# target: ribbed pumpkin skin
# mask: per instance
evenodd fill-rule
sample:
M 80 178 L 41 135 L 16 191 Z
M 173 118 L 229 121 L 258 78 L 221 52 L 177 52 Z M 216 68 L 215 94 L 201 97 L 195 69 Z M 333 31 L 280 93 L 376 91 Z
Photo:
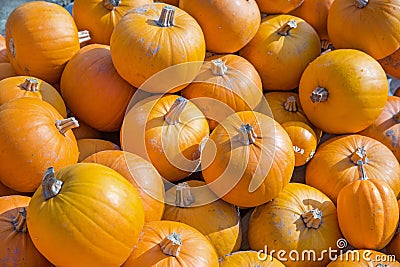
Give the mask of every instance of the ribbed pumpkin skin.
M 112 2 L 108 0 L 75 0 L 72 9 L 74 19 L 78 29 L 81 30 L 88 30 L 91 38 L 90 43 L 95 43 L 109 45 L 112 32 L 115 26 L 126 12 L 132 8 L 140 5 L 153 3 L 153 0 L 128 0 L 120 1 L 120 4 L 112 9 L 108 9 L 104 4 L 106 2 Z M 110 8 L 113 6 L 109 3 Z
M 0 63 L 8 63 L 9 61 L 7 51 L 5 38 L 1 35 L 0 36 Z
M 138 191 L 143 203 L 145 215 L 145 222 L 161 220 L 164 210 L 164 186 L 161 177 L 154 167 L 147 161 L 135 154 L 124 151 L 116 150 L 110 150 L 106 151 L 102 151 L 94 154 L 85 159 L 83 162 L 88 162 L 97 163 L 112 168 L 126 178 Z
M 364 147 L 368 158 L 368 162 L 365 166 L 366 171 L 370 176 L 387 182 L 393 190 L 396 196 L 400 193 L 400 169 L 398 161 L 390 150 L 381 143 L 369 137 L 358 135 L 348 135 L 335 137 L 327 141 L 319 146 L 312 160 L 308 163 L 306 171 L 306 183 L 311 186 L 318 189 L 327 195 L 335 203 L 340 190 L 348 184 L 360 178 L 359 171 L 359 167 L 351 161 L 351 157 L 358 147 Z
M 256 207 L 250 218 L 248 234 L 250 246 L 254 251 L 264 250 L 267 245 L 269 253 L 272 250 L 278 251 L 282 249 L 288 252 L 295 250 L 301 255 L 302 251 L 313 249 L 318 257 L 324 255 L 324 260 L 314 261 L 301 261 L 292 261 L 287 253 L 285 257 L 289 260 L 284 262 L 285 266 L 302 266 L 306 267 L 319 266 L 325 266 L 329 260 L 329 254 L 321 254 L 323 250 L 327 250 L 330 248 L 336 248 L 336 242 L 341 236 L 337 216 L 336 208 L 332 201 L 324 194 L 316 189 L 306 185 L 294 183 L 289 183 L 281 193 L 273 200 L 263 205 Z M 322 213 L 322 222 L 317 229 L 307 227 L 301 215 L 308 211 L 319 209 Z
M 166 68 L 177 64 L 191 62 L 203 61 L 205 56 L 205 42 L 203 33 L 198 23 L 188 14 L 179 8 L 175 8 L 174 21 L 174 25 L 170 27 L 161 27 L 157 25 L 162 9 L 168 5 L 161 3 L 155 3 L 148 5 L 144 5 L 134 8 L 127 12 L 114 29 L 110 43 L 112 59 L 114 65 L 121 77 L 137 88 L 139 88 L 148 78 Z M 166 93 L 165 87 L 159 92 L 156 88 L 144 88 L 152 93 Z M 189 72 L 193 71 L 194 76 L 201 66 L 199 63 L 196 72 L 190 68 Z M 130 63 L 125 63 L 128 58 Z M 180 90 L 175 88 L 169 88 L 173 89 Z
M 252 266 L 265 267 L 284 267 L 283 263 L 280 262 L 276 259 L 261 253 L 261 257 L 267 257 L 264 259 L 260 260 L 257 251 L 239 251 L 231 254 L 228 254 L 221 258 L 220 259 L 220 267 L 236 267 L 249 266 L 254 267 Z
M 391 255 L 395 255 L 396 259 L 400 259 L 400 238 L 399 231 L 400 229 L 398 225 L 395 235 L 387 246 L 386 246 L 384 250 L 387 254 Z M 399 212 L 400 214 L 400 199 L 398 202 Z
M 56 266 L 120 266 L 127 258 L 138 241 L 139 236 L 144 224 L 144 214 L 142 202 L 136 189 L 123 177 L 115 171 L 100 164 L 88 163 L 78 163 L 55 171 L 55 178 L 64 182 L 58 195 L 46 200 L 41 186 L 34 194 L 28 207 L 27 222 L 29 232 L 33 242 L 40 252 Z
M 31 197 L 20 195 L 13 195 L 9 196 L 1 196 L 0 199 L 0 214 L 1 214 L 12 209 L 20 207 L 24 207 L 28 206 L 31 199 Z
M 119 146 L 107 140 L 97 139 L 83 138 L 85 139 L 81 139 L 77 140 L 77 143 L 79 151 L 80 152 L 78 162 L 82 162 L 84 160 L 88 157 L 98 152 L 108 150 L 120 150 Z
M 59 5 L 43 1 L 34 1 L 22 4 L 11 12 L 7 20 L 5 32 L 6 32 L 6 44 L 10 61 L 18 75 L 25 75 L 37 77 L 50 83 L 58 83 L 65 65 L 70 59 L 80 48 L 77 29 L 73 19 L 66 9 Z
M 388 84 L 385 72 L 376 60 L 365 53 L 354 49 L 338 49 L 322 55 L 309 64 L 302 75 L 299 87 L 299 96 L 302 107 L 309 120 L 317 127 L 325 132 L 335 134 L 355 133 L 359 131 L 363 130 L 373 123 L 382 111 L 386 102 L 388 95 Z M 318 88 L 325 88 L 329 94 L 325 102 L 312 102 L 311 95 Z
M 347 48 L 361 50 L 378 60 L 383 58 L 395 52 L 400 46 L 400 23 L 398 19 L 398 15 L 400 11 L 400 0 L 377 0 L 369 1 L 365 7 L 359 8 L 356 6 L 357 2 L 365 2 L 361 0 L 354 1 L 350 0 L 339 0 L 333 2 L 329 11 L 327 25 L 328 32 L 330 40 L 336 49 Z
M 382 252 L 371 250 L 352 250 L 344 254 L 340 257 L 339 255 L 336 260 L 329 263 L 326 267 L 381 267 L 379 266 L 388 267 L 400 267 L 400 263 L 394 259 L 391 255 L 382 253 Z M 385 258 L 387 260 L 381 260 Z
M 289 0 L 277 0 L 273 1 L 265 0 L 256 0 L 257 3 L 261 12 L 263 13 L 270 14 L 284 14 L 289 12 L 299 7 L 300 6 L 302 6 L 305 1 L 306 0 L 293 0 L 295 1 Z

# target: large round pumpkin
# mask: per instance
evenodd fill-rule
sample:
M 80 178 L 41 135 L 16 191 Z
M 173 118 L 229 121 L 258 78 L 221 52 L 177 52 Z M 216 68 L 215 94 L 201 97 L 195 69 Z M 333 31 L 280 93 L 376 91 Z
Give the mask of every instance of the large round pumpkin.
M 79 155 L 78 162 L 81 162 L 88 157 L 98 152 L 108 150 L 120 150 L 120 147 L 112 142 L 107 140 L 99 139 L 84 138 L 82 139 L 78 139 L 77 142 L 78 147 L 79 151 Z
M 219 267 L 218 258 L 214 248 L 204 235 L 194 228 L 183 223 L 171 221 L 153 221 L 145 224 L 138 244 L 128 259 L 123 265 L 123 267 L 149 266 L 170 267 L 177 267 L 181 266 L 194 267 Z
M 217 196 L 230 203 L 242 207 L 254 207 L 270 201 L 288 184 L 294 167 L 294 153 L 292 143 L 287 133 L 275 120 L 268 116 L 257 112 L 247 111 L 241 111 L 228 117 L 215 128 L 205 145 L 201 155 L 202 171 L 204 179 Z
M 0 36 L 0 63 L 7 63 L 9 62 L 7 50 L 5 38 L 1 35 Z
M 31 98 L 19 98 L 8 102 L 0 106 L 0 163 L 0 182 L 9 187 L 15 190 L 23 192 L 34 192 L 39 185 L 43 174 L 48 167 L 50 165 L 60 168 L 77 162 L 79 153 L 75 137 L 70 129 L 78 126 L 78 122 L 73 118 L 64 119 L 50 104 L 39 99 Z
M 166 193 L 166 205 L 162 220 L 176 221 L 184 223 L 195 228 L 208 238 L 213 245 L 219 258 L 223 256 L 239 249 L 242 238 L 240 226 L 240 215 L 236 207 L 216 197 L 212 191 L 208 188 L 204 181 L 191 180 L 179 184 L 169 189 Z
M 205 42 L 203 32 L 196 20 L 184 11 L 179 8 L 160 3 L 153 3 L 155 4 L 144 5 L 131 9 L 125 15 L 116 26 L 110 40 L 112 60 L 119 74 L 127 81 L 138 89 L 148 78 L 166 68 L 182 63 L 203 61 L 205 56 Z M 148 90 L 153 93 L 165 93 L 168 91 L 176 91 L 182 88 L 166 88 L 160 84 L 158 87 L 148 87 L 140 89 Z M 188 78 L 194 78 L 202 64 L 198 63 L 181 69 L 187 72 Z M 179 73 L 181 76 L 185 73 Z
M 65 65 L 70 59 L 80 48 L 78 33 L 77 28 L 73 19 L 66 9 L 57 4 L 43 1 L 35 1 L 22 4 L 12 11 L 7 19 L 5 33 L 6 31 L 6 44 L 10 61 L 18 75 L 24 75 L 37 77 L 50 83 L 54 83 L 58 82 Z
M 251 248 L 257 251 L 262 250 L 264 251 L 267 246 L 268 252 L 283 250 L 287 253 L 283 257 L 288 260 L 284 262 L 286 266 L 325 266 L 329 261 L 329 257 L 328 253 L 323 254 L 322 252 L 331 248 L 336 248 L 337 242 L 341 235 L 337 218 L 336 208 L 333 202 L 324 194 L 316 189 L 306 185 L 294 183 L 290 183 L 280 194 L 271 201 L 263 205 L 256 207 L 251 216 L 249 223 L 248 237 Z M 303 255 L 304 250 L 312 250 L 315 252 L 316 258 L 296 258 L 296 254 L 288 255 L 293 251 L 297 251 L 299 255 Z
M 301 104 L 305 113 L 310 121 L 317 127 L 326 132 L 334 134 L 355 133 L 364 129 L 372 124 L 382 111 L 386 102 L 389 88 L 386 75 L 379 63 L 366 53 L 352 49 L 339 49 L 324 54 L 319 57 L 309 64 L 302 75 L 299 87 L 299 95 Z
M 277 0 L 273 1 L 267 0 L 256 0 L 257 4 L 259 8 L 262 13 L 271 14 L 284 14 L 289 12 L 301 6 L 302 6 L 305 1 L 306 0 Z
M 229 254 L 225 255 L 220 258 L 220 267 L 236 267 L 249 266 L 254 267 L 252 266 L 263 267 L 284 267 L 285 265 L 276 259 L 269 255 L 260 253 L 255 251 L 239 251 Z
M 137 242 L 144 223 L 144 212 L 142 202 L 137 191 L 127 180 L 114 170 L 103 165 L 92 163 L 78 163 L 59 169 L 56 173 L 52 167 L 47 170 L 43 177 L 42 185 L 38 189 L 33 196 L 28 207 L 27 224 L 32 241 L 39 251 L 51 262 L 57 266 L 119 266 L 127 259 Z
M 396 196 L 400 193 L 400 167 L 396 158 L 390 150 L 380 142 L 368 137 L 359 135 L 348 135 L 346 136 L 340 136 L 332 138 L 319 146 L 314 156 L 308 164 L 306 171 L 306 183 L 311 186 L 316 188 L 325 193 L 335 203 L 340 190 L 348 184 L 359 179 L 359 169 L 357 162 L 360 160 L 364 162 L 366 171 L 372 177 L 386 182 L 393 190 Z
M 290 90 L 296 88 L 299 84 L 302 73 L 310 62 L 320 55 L 321 50 L 321 46 L 319 37 L 315 30 L 306 22 L 302 19 L 291 15 L 276 15 L 274 16 L 268 16 L 263 19 L 257 33 L 253 39 L 241 50 L 239 54 L 251 62 L 259 73 L 263 84 L 263 88 L 267 90 Z
M 381 59 L 391 54 L 400 48 L 400 23 L 398 16 L 400 9 L 400 0 L 390 0 L 386 1 L 378 0 L 339 0 L 333 2 L 329 10 L 327 25 L 329 39 L 337 49 L 346 48 L 356 49 L 363 51 L 376 59 Z
M 85 159 L 83 162 L 96 163 L 112 168 L 126 178 L 138 191 L 143 203 L 145 215 L 145 222 L 161 220 L 164 210 L 164 186 L 161 177 L 151 163 L 136 155 L 125 151 L 115 150 L 109 150 L 107 151 L 101 151 L 94 154 Z

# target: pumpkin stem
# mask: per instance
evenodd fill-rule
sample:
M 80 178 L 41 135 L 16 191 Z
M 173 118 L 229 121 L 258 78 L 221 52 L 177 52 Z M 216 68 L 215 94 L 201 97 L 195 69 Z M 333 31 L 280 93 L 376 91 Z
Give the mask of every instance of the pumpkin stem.
M 191 194 L 190 187 L 187 182 L 182 182 L 184 183 L 179 183 L 176 187 L 176 194 L 175 205 L 179 207 L 184 208 L 190 206 L 195 200 L 193 195 Z
M 42 182 L 42 188 L 43 194 L 46 200 L 47 200 L 58 195 L 62 187 L 63 183 L 62 181 L 55 178 L 54 168 L 53 167 L 49 167 L 46 171 L 43 177 Z
M 14 218 L 13 218 L 12 222 L 14 229 L 14 231 L 21 233 L 25 233 L 29 230 L 27 230 L 26 219 L 26 207 L 25 207 L 18 209 L 18 213 L 16 217 Z
M 284 109 L 289 112 L 297 112 L 298 110 L 298 106 L 296 98 L 293 96 L 289 96 L 283 104 Z
M 317 208 L 308 211 L 302 214 L 301 215 L 302 218 L 304 222 L 308 228 L 318 229 L 322 222 L 322 211 L 321 211 Z
M 364 146 L 359 146 L 356 151 L 352 153 L 351 157 L 351 161 L 356 165 L 367 164 L 369 160 L 367 157 L 367 154 Z
M 62 120 L 57 120 L 55 121 L 55 125 L 61 134 L 65 135 L 68 130 L 79 127 L 79 123 L 78 122 L 74 117 L 70 117 Z
M 249 145 L 254 143 L 256 141 L 257 135 L 254 131 L 253 127 L 251 125 L 247 124 L 242 124 L 239 130 L 239 141 L 245 145 Z
M 400 112 L 396 113 L 398 114 L 393 115 L 393 117 L 392 117 L 395 121 L 396 123 L 400 123 Z
M 30 77 L 28 77 L 21 85 L 20 83 L 20 87 L 25 90 L 31 92 L 38 92 L 39 90 L 39 84 L 37 79 Z
M 364 163 L 361 163 L 359 166 L 360 178 L 360 180 L 368 180 L 368 177 L 367 177 L 365 168 Z
M 217 60 L 211 60 L 211 69 L 212 73 L 216 76 L 222 76 L 226 74 L 226 72 L 228 69 L 224 62 L 220 59 L 215 59 Z
M 112 11 L 113 10 L 117 7 L 120 6 L 121 2 L 121 0 L 103 0 L 103 6 L 107 9 Z
M 291 29 L 297 28 L 297 24 L 295 20 L 291 20 L 289 21 L 280 28 L 278 29 L 277 33 L 282 36 L 288 36 Z
M 329 94 L 328 90 L 322 87 L 317 87 L 312 93 L 310 97 L 311 100 L 314 104 L 315 102 L 319 103 L 327 101 Z
M 363 8 L 368 5 L 369 1 L 370 0 L 355 0 L 354 3 L 357 8 Z
M 328 40 L 324 40 L 326 39 L 322 40 L 321 41 L 321 51 L 322 53 L 326 53 L 331 51 L 334 50 L 334 47 L 332 43 Z
M 170 125 L 174 125 L 180 122 L 179 118 L 186 105 L 188 101 L 184 97 L 180 97 L 178 98 L 177 98 L 171 107 L 168 111 L 164 116 L 164 120 Z
M 171 6 L 165 6 L 162 10 L 158 22 L 157 20 L 157 25 L 159 25 L 161 27 L 170 27 L 174 25 L 174 20 L 175 8 Z
M 173 233 L 172 234 L 166 237 L 161 241 L 159 245 L 160 245 L 161 249 L 164 254 L 176 257 L 180 255 L 179 254 L 182 243 L 180 235 L 181 234 Z
M 84 30 L 78 32 L 79 43 L 81 44 L 85 42 L 90 41 L 91 39 L 89 32 L 90 31 Z

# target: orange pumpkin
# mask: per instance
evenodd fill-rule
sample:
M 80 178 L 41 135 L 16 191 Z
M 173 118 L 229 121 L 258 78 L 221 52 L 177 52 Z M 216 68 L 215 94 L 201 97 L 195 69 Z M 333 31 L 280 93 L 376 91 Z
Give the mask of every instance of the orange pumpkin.
M 79 153 L 78 163 L 79 162 L 81 162 L 88 157 L 98 152 L 106 150 L 120 150 L 119 146 L 107 140 L 100 139 L 96 139 L 84 138 L 82 139 L 78 139 L 77 142 Z
M 338 256 L 337 256 L 335 260 L 329 263 L 326 267 L 400 267 L 400 262 L 396 261 L 393 255 L 389 255 L 378 251 L 370 250 L 350 250 Z
M 17 76 L 17 74 L 11 64 L 12 63 L 5 62 L 4 63 L 0 63 L 0 80 L 2 80 L 9 77 Z
M 366 171 L 372 177 L 386 182 L 393 190 L 396 196 L 400 193 L 400 166 L 394 154 L 384 145 L 374 139 L 365 136 L 357 135 L 335 136 L 319 146 L 311 161 L 307 164 L 306 175 L 306 183 L 311 186 L 323 192 L 335 203 L 338 195 L 341 189 L 348 184 L 360 178 L 357 162 L 360 160 L 364 162 Z
M 9 63 L 9 61 L 7 51 L 5 38 L 1 35 L 0 36 L 0 63 Z
M 354 0 L 339 0 L 333 2 L 329 11 L 327 25 L 328 32 L 330 40 L 336 49 L 345 48 L 349 48 L 363 51 L 376 59 L 381 59 L 391 54 L 400 48 L 400 23 L 398 19 L 398 15 L 400 11 L 400 1 L 396 0 L 380 1 Z
M 178 8 L 179 4 L 179 0 L 161 0 L 163 1 L 159 1 L 170 5 L 177 6 Z
M 14 195 L 20 194 L 21 193 L 17 191 L 10 188 L 6 186 L 2 183 L 0 181 L 0 197 Z
M 65 65 L 70 59 L 80 48 L 78 32 L 75 23 L 73 19 L 66 9 L 57 4 L 43 1 L 35 1 L 22 4 L 12 11 L 7 19 L 5 33 L 6 31 L 6 41 L 9 59 L 18 75 L 22 75 L 33 76 L 51 83 L 56 83 L 60 78 Z
M 155 221 L 145 224 L 138 244 L 126 262 L 121 266 L 125 267 L 148 266 L 171 267 L 187 266 L 206 267 L 219 267 L 217 255 L 213 246 L 199 231 L 183 223 L 170 221 Z
M 265 90 L 291 90 L 297 87 L 299 84 L 301 76 L 304 70 L 310 62 L 320 55 L 321 50 L 321 46 L 319 37 L 315 30 L 306 22 L 302 19 L 291 15 L 276 15 L 274 16 L 268 16 L 263 19 L 256 35 L 239 53 L 242 56 L 252 63 L 259 73 Z
M 269 255 L 261 254 L 255 251 L 239 251 L 229 254 L 225 255 L 220 258 L 220 267 L 238 267 L 247 266 L 268 267 L 284 267 L 285 265 L 276 259 Z
M 79 127 L 75 128 L 72 129 L 73 132 L 76 138 L 76 140 L 88 138 L 95 139 L 103 138 L 100 132 L 95 129 L 94 129 L 82 121 L 78 118 L 77 119 L 79 122 Z
M 204 138 L 208 137 L 209 133 L 209 127 L 206 119 L 200 110 L 190 101 L 182 97 L 175 95 L 168 95 L 162 96 L 156 95 L 145 99 L 137 103 L 130 109 L 125 117 L 121 133 L 121 146 L 123 150 L 136 154 L 150 161 L 155 167 L 162 177 L 172 182 L 180 180 L 184 178 L 196 170 L 199 164 L 200 145 Z
M 316 189 L 306 185 L 294 183 L 289 183 L 280 194 L 271 201 L 263 205 L 256 207 L 251 216 L 249 224 L 248 236 L 250 245 L 253 250 L 264 250 L 266 246 L 269 252 L 282 250 L 286 251 L 285 260 L 285 265 L 289 267 L 296 266 L 325 266 L 329 261 L 329 257 L 328 253 L 322 253 L 325 249 L 327 252 L 329 248 L 336 248 L 336 242 L 341 236 L 337 216 L 336 208 L 333 202 L 324 194 Z M 289 257 L 289 252 L 296 250 L 302 256 L 304 250 L 310 250 L 311 248 L 315 252 L 316 258 L 302 258 L 296 259 L 296 255 L 292 255 L 294 259 Z
M 79 30 L 88 30 L 90 34 L 91 39 L 89 43 L 95 43 L 109 45 L 112 32 L 115 26 L 126 12 L 132 8 L 145 4 L 149 4 L 153 2 L 152 0 L 130 0 L 126 1 L 116 0 L 94 0 L 90 1 L 84 0 L 75 0 L 72 9 L 74 20 Z
M 111 58 L 110 49 L 107 45 L 92 44 L 84 47 L 72 57 L 66 66 L 61 78 L 61 93 L 68 107 L 74 114 L 93 128 L 102 131 L 106 131 L 110 132 L 119 130 L 129 102 L 136 89 L 120 77 L 115 69 Z
M 42 80 L 37 78 L 26 76 L 15 76 L 4 79 L 0 81 L 0 105 L 17 98 L 26 97 L 31 97 L 35 98 L 40 99 L 50 104 L 59 112 L 61 116 L 65 118 L 67 116 L 67 112 L 66 107 L 63 100 L 61 96 L 53 86 Z
M 42 185 L 37 189 L 28 206 L 27 223 L 29 233 L 36 248 L 51 262 L 57 266 L 119 266 L 126 260 L 136 244 L 144 224 L 144 212 L 142 202 L 136 189 L 123 177 L 115 171 L 103 165 L 92 163 L 80 163 L 61 168 L 56 173 L 52 167 L 47 170 L 43 177 Z
M 400 79 L 400 63 L 399 65 L 400 59 L 400 49 L 397 49 L 395 52 L 384 58 L 379 60 L 378 62 L 379 62 L 385 71 L 386 73 L 395 78 Z
M 365 53 L 354 49 L 338 49 L 322 55 L 309 64 L 302 75 L 299 87 L 299 95 L 301 104 L 306 115 L 312 123 L 323 131 L 334 134 L 354 133 L 363 130 L 372 124 L 382 111 L 386 102 L 389 88 L 385 72 L 377 61 Z
M 205 42 L 203 32 L 196 20 L 184 11 L 178 8 L 161 3 L 153 3 L 155 4 L 144 5 L 131 9 L 125 15 L 116 26 L 111 37 L 110 43 L 112 60 L 120 76 L 138 89 L 148 78 L 164 69 L 182 63 L 199 62 L 191 66 L 184 65 L 182 68 L 183 72 L 176 76 L 187 74 L 190 82 L 194 77 L 202 65 L 199 61 L 203 61 L 205 56 Z M 140 88 L 153 93 L 165 93 L 169 91 L 173 92 L 182 89 L 182 87 L 174 88 L 168 88 L 163 80 L 161 85 L 159 81 L 151 86 Z M 130 64 L 126 63 L 127 58 L 129 58 Z
M 10 196 L 1 196 L 0 199 L 0 214 L 1 214 L 15 208 L 23 207 L 27 207 L 28 206 L 31 199 L 31 197 L 20 195 L 14 195 Z
M 400 224 L 399 224 L 397 229 L 395 235 L 390 242 L 385 248 L 384 250 L 387 254 L 394 255 L 395 255 L 396 259 L 400 259 L 400 234 L 399 236 L 400 230 Z M 399 214 L 400 212 L 400 199 L 398 202 Z
M 227 202 L 242 207 L 254 207 L 270 201 L 288 184 L 294 167 L 294 153 L 292 143 L 287 133 L 277 122 L 270 117 L 261 113 L 249 111 L 242 111 L 229 116 L 214 129 L 201 154 L 202 172 L 204 179 L 215 194 Z
M 213 129 L 224 119 L 229 115 L 235 112 L 247 110 L 255 110 L 262 100 L 262 86 L 260 77 L 254 67 L 246 60 L 239 56 L 231 54 L 226 55 L 211 57 L 203 65 L 198 75 L 193 82 L 181 91 L 181 95 L 190 100 L 199 107 L 209 121 L 210 128 Z
M 256 0 L 257 3 L 261 12 L 269 15 L 270 14 L 283 14 L 288 13 L 293 10 L 297 8 L 302 6 L 304 1 L 306 0 L 277 0 L 273 1 L 265 0 Z
M 51 165 L 60 168 L 77 162 L 78 158 L 78 148 L 74 135 L 70 129 L 78 126 L 78 122 L 73 118 L 64 119 L 50 104 L 38 99 L 28 97 L 12 100 L 0 106 L 0 146 L 2 149 L 0 151 L 0 182 L 9 187 L 17 191 L 24 192 L 34 192 L 39 185 L 44 171 Z
M 101 151 L 94 154 L 85 159 L 83 162 L 96 163 L 112 168 L 126 178 L 138 191 L 143 203 L 145 215 L 145 222 L 161 220 L 164 210 L 164 186 L 161 177 L 151 163 L 136 155 L 125 151 L 115 150 L 110 150 L 106 151 Z
M 181 222 L 193 227 L 202 233 L 213 245 L 219 258 L 223 256 L 239 249 L 242 238 L 240 223 L 240 215 L 236 207 L 218 198 L 207 186 L 203 181 L 190 180 L 172 187 L 166 192 L 166 205 L 162 220 L 174 221 Z

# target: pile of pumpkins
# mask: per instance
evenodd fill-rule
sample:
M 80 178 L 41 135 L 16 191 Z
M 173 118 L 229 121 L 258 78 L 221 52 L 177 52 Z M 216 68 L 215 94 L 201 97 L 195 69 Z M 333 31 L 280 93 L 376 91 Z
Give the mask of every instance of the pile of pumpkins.
M 8 17 L 4 37 L 0 37 L 0 266 L 97 266 L 191 266 L 200 267 L 231 266 L 400 266 L 399 202 L 400 184 L 400 90 L 389 96 L 388 76 L 400 79 L 400 0 L 303 0 L 281 1 L 257 0 L 164 0 L 74 0 L 72 14 L 59 5 L 43 1 L 28 2 L 17 7 Z M 368 257 L 348 259 L 343 255 L 366 252 Z M 312 250 L 315 258 L 295 257 Z M 336 250 L 334 257 L 325 251 Z

